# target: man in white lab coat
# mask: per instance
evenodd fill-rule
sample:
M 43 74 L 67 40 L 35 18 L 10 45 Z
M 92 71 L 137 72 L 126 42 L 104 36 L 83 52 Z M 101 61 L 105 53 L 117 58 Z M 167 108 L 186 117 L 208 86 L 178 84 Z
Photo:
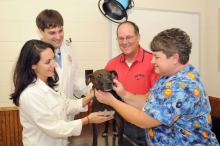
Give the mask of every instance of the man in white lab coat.
M 85 81 L 84 76 L 80 76 L 80 72 L 75 58 L 73 55 L 73 53 L 71 45 L 71 39 L 66 41 L 64 41 L 64 30 L 63 26 L 64 24 L 62 16 L 58 11 L 50 9 L 46 9 L 42 11 L 41 11 L 36 18 L 36 24 L 39 30 L 43 41 L 52 44 L 55 48 L 55 56 L 57 64 L 56 70 L 57 70 L 59 77 L 59 83 L 58 90 L 61 91 L 69 98 L 81 97 L 82 95 L 86 95 L 88 90 L 87 86 L 85 85 Z

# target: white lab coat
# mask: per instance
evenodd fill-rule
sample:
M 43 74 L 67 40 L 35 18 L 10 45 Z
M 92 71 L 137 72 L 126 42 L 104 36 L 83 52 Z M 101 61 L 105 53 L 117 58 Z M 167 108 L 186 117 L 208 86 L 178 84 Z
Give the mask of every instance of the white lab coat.
M 86 95 L 87 91 L 88 93 L 88 88 L 85 83 L 85 76 L 84 74 L 80 74 L 80 71 L 76 60 L 73 54 L 73 51 L 70 43 L 64 41 L 60 49 L 62 61 L 62 67 L 61 67 L 57 64 L 56 70 L 58 74 L 59 78 L 59 85 L 58 90 L 64 93 L 69 98 L 77 99 L 73 96 L 74 94 L 78 97 L 81 97 L 82 94 Z
M 64 97 L 58 92 L 56 92 L 39 79 L 34 83 L 30 84 L 22 93 L 20 96 L 19 104 L 20 102 L 19 111 L 21 124 L 23 128 L 22 134 L 23 138 L 23 142 L 24 146 L 67 146 L 68 142 L 66 137 L 73 136 L 77 136 L 81 134 L 82 127 L 82 123 L 81 119 L 72 121 L 67 121 L 67 114 L 71 112 L 73 113 L 77 113 L 82 110 L 86 110 L 82 106 L 82 99 L 76 100 L 69 99 Z

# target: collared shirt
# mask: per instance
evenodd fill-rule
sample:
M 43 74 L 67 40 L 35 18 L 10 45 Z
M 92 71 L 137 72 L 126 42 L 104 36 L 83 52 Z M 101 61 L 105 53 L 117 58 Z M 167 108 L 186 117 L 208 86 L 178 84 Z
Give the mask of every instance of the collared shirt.
M 210 112 L 211 110 L 207 94 L 203 85 L 200 78 L 199 74 L 193 66 L 188 65 L 181 71 L 176 74 L 169 77 L 160 77 L 154 86 L 147 95 L 147 101 L 144 107 L 144 111 L 149 115 L 156 119 L 162 123 L 162 125 L 152 128 L 146 130 L 147 139 L 150 145 L 159 146 L 189 146 L 193 145 L 200 146 L 217 146 L 219 145 L 214 134 L 211 130 L 211 125 Z
M 126 90 L 132 93 L 137 94 L 146 94 L 147 92 L 153 85 L 156 81 L 158 75 L 155 73 L 153 64 L 151 63 L 152 57 L 153 57 L 151 53 L 146 51 L 142 48 L 140 48 L 138 52 L 138 54 L 135 61 L 130 65 L 130 68 L 126 63 L 124 54 L 121 54 L 118 56 L 109 61 L 105 68 L 105 69 L 110 70 L 114 70 L 116 71 L 118 75 L 118 79 L 123 85 Z
M 60 49 L 55 49 L 55 59 L 57 63 L 61 68 L 62 66 L 62 58 Z
M 67 121 L 67 113 L 78 113 L 82 108 L 82 99 L 76 100 L 67 99 L 58 92 L 55 91 L 44 83 L 44 82 L 38 79 L 34 83 L 30 84 L 22 93 L 20 96 L 19 103 L 20 104 L 19 109 L 20 119 L 23 130 L 22 137 L 23 135 L 23 142 L 24 146 L 67 146 L 68 142 L 67 141 L 67 137 L 72 136 L 72 135 L 77 136 L 81 134 L 82 126 L 82 120 Z

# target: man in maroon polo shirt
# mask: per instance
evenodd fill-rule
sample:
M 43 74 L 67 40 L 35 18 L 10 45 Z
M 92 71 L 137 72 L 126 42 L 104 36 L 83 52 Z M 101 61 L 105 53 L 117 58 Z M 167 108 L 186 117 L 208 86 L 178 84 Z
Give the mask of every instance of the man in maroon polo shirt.
M 134 22 L 126 21 L 119 24 L 117 28 L 117 39 L 119 47 L 122 53 L 109 61 L 104 69 L 111 70 L 115 70 L 118 75 L 118 79 L 123 85 L 126 90 L 134 94 L 140 94 L 145 95 L 154 84 L 156 82 L 158 75 L 155 73 L 153 64 L 151 62 L 152 57 L 153 57 L 151 53 L 143 49 L 139 44 L 140 40 L 139 28 Z M 132 124 L 126 122 L 124 130 L 125 135 L 140 146 L 146 146 L 147 144 L 145 139 L 145 133 L 144 129 L 142 129 Z M 133 146 L 125 140 L 123 141 L 125 146 Z M 128 102 L 124 99 L 125 102 L 132 105 L 132 102 L 128 101 Z M 145 98 L 147 96 L 141 96 Z

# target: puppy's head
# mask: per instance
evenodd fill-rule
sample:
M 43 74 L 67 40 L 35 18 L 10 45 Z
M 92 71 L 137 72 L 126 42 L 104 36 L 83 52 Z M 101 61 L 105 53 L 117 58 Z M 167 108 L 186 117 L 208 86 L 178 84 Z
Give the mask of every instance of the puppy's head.
M 109 91 L 113 89 L 113 79 L 118 76 L 117 75 L 116 71 L 108 71 L 104 69 L 100 69 L 102 70 L 97 70 L 93 73 L 89 75 L 86 81 L 86 84 L 90 84 L 88 83 L 92 82 L 94 88 L 98 90 L 105 91 Z

